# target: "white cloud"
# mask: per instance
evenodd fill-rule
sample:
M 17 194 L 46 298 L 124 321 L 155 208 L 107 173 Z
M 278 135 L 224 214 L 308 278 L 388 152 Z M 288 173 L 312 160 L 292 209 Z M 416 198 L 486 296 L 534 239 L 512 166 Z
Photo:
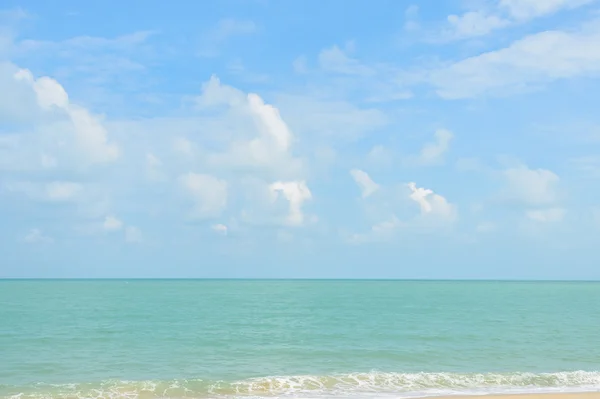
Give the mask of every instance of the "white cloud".
M 163 164 L 162 160 L 152 153 L 147 153 L 145 158 L 146 160 L 146 174 L 148 179 L 156 181 L 161 181 L 166 179 L 166 175 L 162 168 Z
M 268 137 L 275 147 L 279 152 L 285 152 L 290 148 L 293 136 L 287 125 L 281 118 L 278 110 L 271 105 L 265 104 L 259 96 L 251 93 L 252 94 L 248 94 L 248 102 L 251 111 L 256 118 L 258 124 L 265 137 Z
M 292 153 L 292 146 L 294 142 L 294 136 L 290 128 L 282 118 L 277 108 L 272 105 L 265 103 L 261 97 L 253 93 L 245 94 L 238 90 L 229 86 L 221 84 L 217 77 L 213 76 L 209 82 L 203 86 L 202 94 L 197 98 L 197 103 L 202 110 L 209 110 L 216 107 L 221 106 L 219 116 L 239 124 L 244 127 L 239 137 L 235 136 L 227 140 L 228 146 L 224 151 L 211 152 L 207 156 L 208 164 L 216 168 L 226 168 L 238 170 L 243 170 L 247 173 L 256 172 L 260 170 L 272 176 L 283 177 L 291 177 L 288 175 L 297 175 L 302 172 L 302 160 L 294 157 Z
M 174 139 L 173 145 L 173 149 L 177 152 L 187 156 L 189 156 L 193 154 L 193 146 L 191 142 L 187 139 L 183 137 L 179 137 Z
M 480 222 L 476 227 L 476 232 L 481 233 L 489 233 L 495 231 L 497 228 L 496 224 L 491 222 Z
M 105 163 L 115 161 L 120 155 L 120 149 L 114 144 L 109 142 L 107 132 L 97 117 L 90 114 L 88 110 L 70 102 L 68 95 L 62 86 L 55 80 L 45 76 L 35 79 L 29 70 L 21 69 L 15 73 L 14 78 L 29 85 L 35 93 L 38 104 L 42 111 L 49 112 L 56 108 L 65 112 L 71 125 L 71 130 L 77 147 L 83 154 L 79 159 L 89 164 L 98 163 Z
M 45 189 L 46 193 L 46 198 L 51 201 L 70 201 L 74 199 L 83 191 L 83 187 L 81 184 L 70 182 L 53 182 L 46 185 Z
M 277 103 L 281 110 L 282 114 L 293 128 L 304 136 L 322 140 L 326 138 L 340 140 L 353 141 L 369 133 L 375 132 L 389 123 L 389 118 L 378 108 L 361 108 L 349 102 L 343 101 L 328 101 L 313 97 L 282 94 L 277 96 Z
M 506 10 L 513 17 L 519 20 L 525 20 L 554 13 L 562 9 L 573 9 L 584 5 L 593 3 L 596 0 L 500 0 L 499 7 Z
M 530 210 L 526 212 L 526 217 L 531 220 L 536 222 L 547 223 L 558 222 L 562 221 L 565 215 L 566 211 L 562 208 L 554 207 L 554 208 Z
M 398 219 L 394 214 L 388 219 L 377 223 L 371 226 L 370 230 L 365 233 L 351 234 L 347 239 L 352 244 L 363 244 L 371 242 L 383 241 L 391 239 L 400 227 L 406 227 L 407 224 Z
M 125 230 L 125 238 L 126 242 L 131 243 L 140 243 L 143 241 L 143 237 L 142 233 L 140 229 L 134 226 L 128 226 Z
M 429 74 L 429 80 L 441 97 L 449 99 L 471 98 L 486 95 L 504 95 L 536 87 L 538 85 L 561 79 L 580 77 L 592 77 L 600 75 L 600 30 L 594 27 L 573 32 L 555 30 L 536 33 L 514 42 L 506 48 L 485 53 L 459 61 Z
M 21 193 L 34 200 L 52 202 L 72 202 L 80 200 L 84 191 L 84 187 L 82 184 L 65 181 L 53 181 L 55 182 L 43 183 L 22 182 L 8 183 L 5 187 L 11 192 Z
M 42 168 L 46 169 L 50 169 L 55 168 L 58 164 L 57 160 L 53 157 L 49 155 L 45 154 L 41 154 L 41 164 Z
M 442 196 L 433 192 L 434 190 L 417 187 L 415 182 L 409 182 L 407 185 L 411 192 L 409 198 L 418 204 L 421 211 L 421 216 L 433 216 L 440 220 L 449 221 L 455 221 L 457 214 L 455 206 L 451 204 Z
M 148 166 L 153 168 L 162 166 L 162 161 L 155 155 L 151 153 L 147 153 L 146 156 L 146 162 Z
M 253 21 L 247 20 L 241 20 L 230 18 L 220 19 L 217 25 L 203 35 L 198 53 L 200 56 L 209 57 L 217 56 L 225 42 L 236 36 L 244 36 L 254 34 L 257 30 L 257 26 Z
M 510 21 L 494 15 L 489 15 L 483 11 L 470 11 L 460 16 L 456 15 L 451 15 L 447 17 L 450 28 L 444 35 L 451 39 L 457 39 L 481 36 L 485 35 L 497 29 L 503 28 L 510 24 Z
M 482 9 L 470 10 L 461 15 L 449 15 L 447 18 L 448 26 L 442 32 L 442 40 L 457 40 L 483 36 L 500 29 L 535 18 L 549 15 L 562 10 L 573 9 L 597 1 L 595 0 L 500 0 L 495 4 L 488 4 L 488 6 Z
M 594 179 L 600 178 L 600 157 L 596 156 L 581 156 L 574 158 L 570 159 L 569 162 L 574 169 L 576 169 L 578 173 L 587 178 Z
M 304 202 L 312 199 L 312 195 L 305 181 L 289 181 L 287 182 L 278 182 L 272 183 L 269 187 L 269 189 L 272 194 L 272 200 L 275 201 L 281 194 L 289 203 L 289 211 L 286 217 L 286 222 L 288 225 L 297 226 L 305 224 L 306 218 L 302 211 L 302 207 Z
M 123 226 L 123 222 L 117 218 L 113 216 L 106 216 L 104 220 L 103 225 L 103 229 L 110 232 L 111 231 L 116 231 L 121 230 Z
M 218 216 L 223 212 L 227 205 L 228 190 L 228 186 L 227 182 L 207 174 L 190 173 L 179 176 L 179 182 L 190 195 L 195 203 L 191 216 L 197 218 L 210 218 Z
M 391 166 L 393 162 L 393 156 L 391 152 L 382 145 L 376 145 L 369 151 L 366 157 L 367 164 L 377 167 L 385 168 Z
M 555 203 L 559 197 L 559 191 L 558 191 L 560 179 L 556 174 L 551 171 L 544 169 L 530 169 L 524 166 L 510 168 L 502 172 L 507 184 L 504 194 L 507 199 L 523 203 L 523 204 L 535 206 Z
M 32 228 L 23 238 L 24 242 L 32 244 L 41 243 L 49 243 L 53 241 L 50 237 L 46 236 L 41 230 L 37 228 Z
M 407 7 L 404 13 L 405 18 L 404 29 L 407 31 L 415 31 L 419 29 L 420 25 L 418 21 L 419 13 L 419 7 L 414 4 Z
M 299 56 L 293 61 L 292 65 L 294 72 L 298 73 L 299 74 L 304 74 L 308 72 L 307 61 L 306 57 L 304 56 Z
M 213 107 L 223 105 L 228 105 L 231 107 L 240 106 L 245 102 L 246 97 L 242 91 L 230 86 L 222 84 L 219 78 L 215 75 L 211 75 L 210 79 L 202 85 L 201 95 L 196 98 L 196 105 L 201 108 L 208 107 Z
M 441 163 L 443 160 L 443 155 L 449 150 L 450 143 L 453 138 L 453 134 L 449 131 L 445 129 L 437 129 L 434 135 L 436 141 L 425 144 L 421 151 L 417 162 L 424 165 L 429 165 Z
M 372 180 L 367 173 L 361 170 L 357 169 L 353 169 L 349 172 L 359 187 L 361 191 L 362 198 L 367 198 L 379 189 L 379 185 Z
M 228 228 L 226 225 L 222 224 L 214 224 L 216 225 L 212 225 L 211 228 L 214 232 L 220 235 L 227 235 L 228 233 Z
M 357 60 L 348 56 L 344 51 L 337 46 L 332 47 L 327 49 L 323 49 L 320 53 L 318 58 L 319 66 L 324 70 L 330 72 L 349 75 L 360 75 L 365 76 L 372 75 L 376 72 L 368 67 L 362 64 Z

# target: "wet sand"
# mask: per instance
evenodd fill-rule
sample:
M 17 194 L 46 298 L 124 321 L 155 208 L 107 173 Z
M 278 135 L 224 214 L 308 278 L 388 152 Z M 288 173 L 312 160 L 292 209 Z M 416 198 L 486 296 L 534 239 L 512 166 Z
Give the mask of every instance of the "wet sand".
M 484 395 L 452 396 L 442 397 L 436 399 L 600 399 L 600 392 L 584 392 L 579 393 L 551 393 L 529 394 L 492 395 Z

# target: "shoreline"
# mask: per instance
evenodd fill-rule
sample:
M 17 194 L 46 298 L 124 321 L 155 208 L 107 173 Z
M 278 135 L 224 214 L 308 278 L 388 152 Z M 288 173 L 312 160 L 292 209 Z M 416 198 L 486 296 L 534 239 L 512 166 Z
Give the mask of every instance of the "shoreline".
M 531 393 L 505 394 L 482 394 L 466 395 L 462 394 L 458 395 L 445 395 L 432 397 L 436 399 L 600 399 L 600 390 L 598 391 L 576 392 L 561 392 Z

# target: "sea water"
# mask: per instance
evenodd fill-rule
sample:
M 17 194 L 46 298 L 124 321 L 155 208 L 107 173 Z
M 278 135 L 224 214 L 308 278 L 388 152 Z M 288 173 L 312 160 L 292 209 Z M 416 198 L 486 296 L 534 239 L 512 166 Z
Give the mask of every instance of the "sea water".
M 40 398 L 279 397 L 409 397 L 467 393 L 600 390 L 600 283 L 565 282 L 328 281 L 188 280 L 0 280 L 0 397 Z

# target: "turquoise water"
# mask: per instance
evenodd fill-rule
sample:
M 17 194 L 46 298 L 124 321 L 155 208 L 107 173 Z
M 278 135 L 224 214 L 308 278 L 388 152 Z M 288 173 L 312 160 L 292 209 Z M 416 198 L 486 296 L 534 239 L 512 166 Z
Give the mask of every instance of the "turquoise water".
M 600 390 L 600 283 L 357 281 L 275 281 L 139 280 L 7 281 L 0 281 L 0 396 L 81 398 L 118 397 L 352 397 L 409 397 L 448 393 Z

